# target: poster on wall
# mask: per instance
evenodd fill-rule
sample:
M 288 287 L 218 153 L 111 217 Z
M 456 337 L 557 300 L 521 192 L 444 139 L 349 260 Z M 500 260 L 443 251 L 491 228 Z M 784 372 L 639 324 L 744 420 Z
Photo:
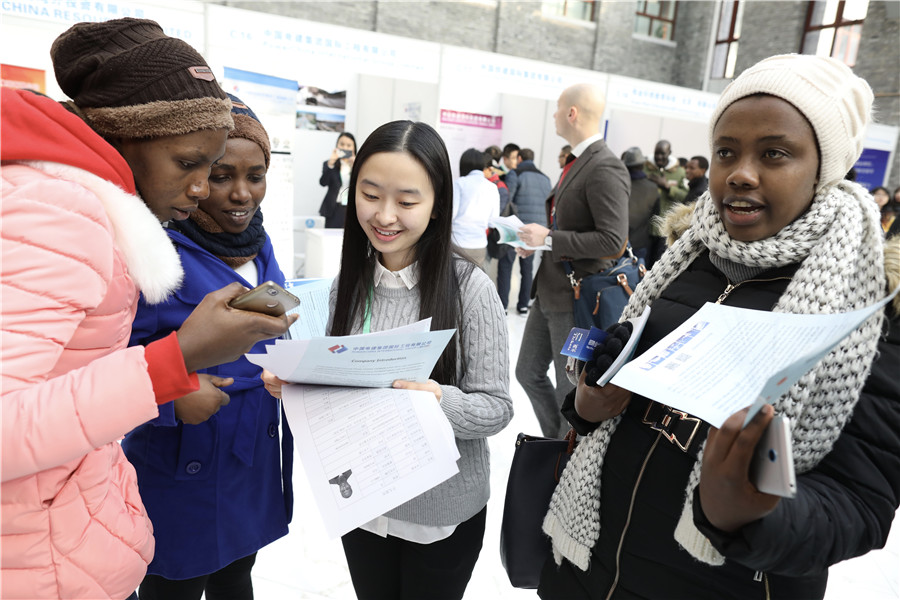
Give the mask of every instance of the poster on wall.
M 292 148 L 294 111 L 298 83 L 294 80 L 226 67 L 222 84 L 224 89 L 242 100 L 257 115 L 270 137 L 271 158 L 267 178 L 267 190 L 262 208 L 265 218 L 265 228 L 273 243 L 276 259 L 284 273 L 293 273 L 294 250 L 293 245 L 293 201 L 294 197 Z
M 492 145 L 502 146 L 502 117 L 450 110 L 441 109 L 440 113 L 439 132 L 446 144 L 454 178 L 459 177 L 459 160 L 463 152 L 469 148 L 484 150 Z
M 36 69 L 4 64 L 0 64 L 0 80 L 2 80 L 2 86 L 30 90 L 46 94 L 46 75 L 44 70 Z
M 856 172 L 856 181 L 870 191 L 876 187 L 883 186 L 886 180 L 891 151 L 869 148 L 864 148 L 860 157 L 854 165 Z
M 346 90 L 329 91 L 317 86 L 300 85 L 297 94 L 297 101 L 295 127 L 299 129 L 335 132 L 343 132 L 346 119 L 346 110 L 347 94 Z

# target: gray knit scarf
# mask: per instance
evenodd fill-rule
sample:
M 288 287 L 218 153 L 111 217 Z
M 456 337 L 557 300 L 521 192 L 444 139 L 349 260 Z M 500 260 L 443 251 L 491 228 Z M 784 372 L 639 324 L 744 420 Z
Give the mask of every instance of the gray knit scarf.
M 885 281 L 882 236 L 875 204 L 860 185 L 842 180 L 819 191 L 806 213 L 772 237 L 754 242 L 738 242 L 729 236 L 707 191 L 701 196 L 694 211 L 690 228 L 672 245 L 637 288 L 623 314 L 622 320 L 637 316 L 706 249 L 724 259 L 754 267 L 775 268 L 796 263 L 802 263 L 773 310 L 780 313 L 823 314 L 849 311 L 869 306 L 884 297 Z M 884 311 L 879 311 L 852 333 L 774 403 L 775 411 L 789 416 L 793 424 L 792 440 L 795 465 L 798 474 L 813 469 L 832 447 L 852 413 L 875 356 Z M 591 551 L 599 537 L 600 479 L 603 460 L 612 434 L 622 416 L 607 421 L 582 440 L 561 477 L 543 524 L 543 531 L 551 537 L 556 563 L 564 557 L 585 572 L 589 567 Z M 699 482 L 703 447 L 688 481 L 682 514 L 673 534 L 677 542 L 698 560 L 713 565 L 722 565 L 725 559 L 694 526 L 692 514 L 693 492 Z

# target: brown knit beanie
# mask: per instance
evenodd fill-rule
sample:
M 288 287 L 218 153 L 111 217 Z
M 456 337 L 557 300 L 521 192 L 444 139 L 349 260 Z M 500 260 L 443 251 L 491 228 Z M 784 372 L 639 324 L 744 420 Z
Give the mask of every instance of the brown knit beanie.
M 74 102 L 94 130 L 108 138 L 144 138 L 185 134 L 200 130 L 221 128 L 232 129 L 231 104 L 202 56 L 185 41 L 167 36 L 156 22 L 143 19 L 124 18 L 104 22 L 76 24 L 58 37 L 52 45 L 50 52 L 57 80 L 61 88 Z
M 252 110 L 237 97 L 231 94 L 227 94 L 232 103 L 232 108 L 231 112 L 234 122 L 235 128 L 229 134 L 228 138 L 244 138 L 256 143 L 262 150 L 264 154 L 266 167 L 268 168 L 270 163 L 270 144 L 268 135 L 258 118 Z

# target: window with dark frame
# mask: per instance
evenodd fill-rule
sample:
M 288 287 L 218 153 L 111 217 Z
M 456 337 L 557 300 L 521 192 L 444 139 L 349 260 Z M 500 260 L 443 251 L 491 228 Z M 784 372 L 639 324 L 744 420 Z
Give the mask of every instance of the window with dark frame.
M 734 71 L 738 50 L 743 9 L 743 3 L 738 0 L 723 0 L 720 13 L 711 67 L 710 78 L 715 79 L 730 79 L 734 77 Z
M 548 1 L 542 2 L 542 14 L 549 16 L 562 17 L 592 22 L 594 21 L 595 13 L 596 0 L 561 0 L 557 1 Z
M 801 54 L 812 54 L 836 58 L 851 67 L 855 66 L 864 21 L 867 13 L 868 1 L 856 0 L 849 2 L 842 0 L 817 0 L 809 2 L 802 45 L 800 50 Z
M 634 29 L 635 34 L 671 41 L 674 37 L 675 26 L 677 14 L 677 0 L 637 0 L 636 7 Z

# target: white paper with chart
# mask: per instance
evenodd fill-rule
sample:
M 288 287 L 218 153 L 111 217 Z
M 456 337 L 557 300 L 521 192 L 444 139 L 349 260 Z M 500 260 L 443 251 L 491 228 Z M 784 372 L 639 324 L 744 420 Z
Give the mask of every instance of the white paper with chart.
M 429 392 L 389 389 L 368 389 L 322 386 L 288 385 L 283 388 L 284 409 L 294 436 L 296 452 L 302 463 L 327 531 L 331 537 L 338 537 L 432 488 L 456 474 L 459 455 L 451 427 L 434 395 Z
M 734 412 L 750 406 L 747 421 L 767 402 L 774 401 L 805 374 L 835 346 L 898 293 L 899 289 L 874 305 L 851 312 L 832 314 L 794 314 L 745 309 L 709 303 L 640 356 L 625 365 L 613 378 L 611 383 L 696 416 L 718 428 Z

